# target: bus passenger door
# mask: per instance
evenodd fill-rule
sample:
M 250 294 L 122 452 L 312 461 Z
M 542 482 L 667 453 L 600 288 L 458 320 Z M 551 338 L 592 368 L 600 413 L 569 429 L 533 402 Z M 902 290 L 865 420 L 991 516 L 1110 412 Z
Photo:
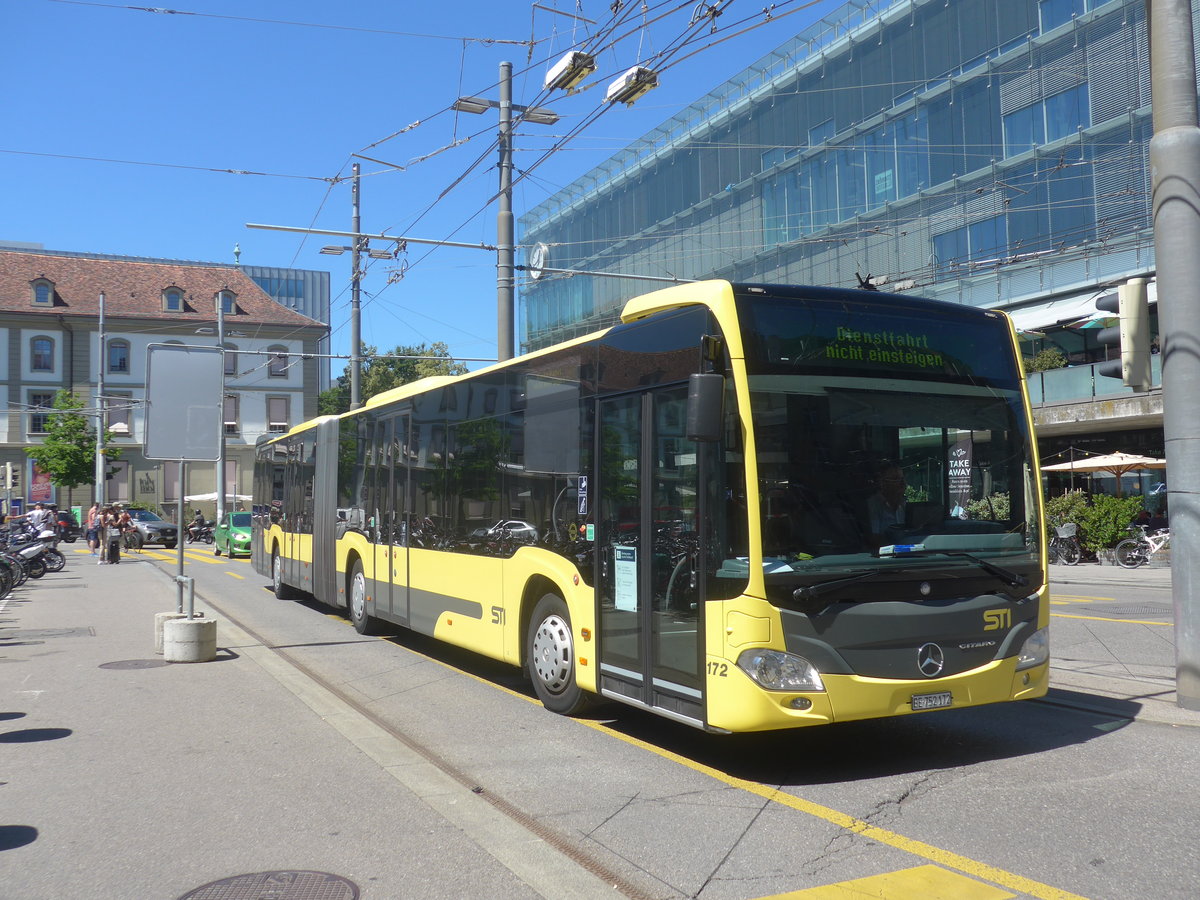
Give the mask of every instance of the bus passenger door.
M 697 566 L 704 537 L 697 508 L 700 496 L 697 446 L 685 438 L 686 386 L 612 398 L 600 401 L 598 472 L 600 509 L 598 515 L 601 689 L 689 722 L 704 722 L 701 670 L 702 654 L 702 602 Z
M 385 518 L 387 524 L 390 570 L 390 617 L 399 624 L 407 625 L 409 621 L 409 561 L 408 556 L 410 468 L 410 431 L 408 414 L 392 418 L 389 432 L 390 444 L 387 467 L 390 472 L 390 487 Z

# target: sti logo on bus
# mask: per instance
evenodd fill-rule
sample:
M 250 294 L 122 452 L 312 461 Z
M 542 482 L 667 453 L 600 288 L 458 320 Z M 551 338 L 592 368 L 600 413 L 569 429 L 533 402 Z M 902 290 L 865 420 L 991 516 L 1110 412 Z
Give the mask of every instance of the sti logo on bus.
M 999 609 L 987 610 L 983 612 L 984 626 L 983 631 L 989 631 L 999 630 L 1011 627 L 1011 610 L 1007 608 L 1001 608 Z

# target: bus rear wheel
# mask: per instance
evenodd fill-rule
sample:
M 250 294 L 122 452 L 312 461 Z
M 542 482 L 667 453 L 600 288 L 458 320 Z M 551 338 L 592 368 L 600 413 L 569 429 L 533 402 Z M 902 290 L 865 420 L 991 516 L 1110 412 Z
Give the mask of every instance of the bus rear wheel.
M 364 635 L 374 634 L 377 626 L 376 620 L 367 613 L 367 587 L 361 560 L 355 560 L 349 578 L 349 582 L 347 586 L 347 605 L 350 620 L 357 632 Z
M 537 696 L 548 710 L 564 715 L 575 715 L 589 706 L 590 698 L 576 683 L 573 638 L 568 609 L 562 598 L 551 592 L 541 598 L 534 608 L 526 639 L 526 651 L 529 673 Z
M 283 572 L 282 561 L 277 547 L 272 552 L 271 570 L 272 574 L 272 585 L 274 594 L 277 599 L 284 600 L 289 600 L 293 599 L 294 593 L 292 588 L 283 581 Z

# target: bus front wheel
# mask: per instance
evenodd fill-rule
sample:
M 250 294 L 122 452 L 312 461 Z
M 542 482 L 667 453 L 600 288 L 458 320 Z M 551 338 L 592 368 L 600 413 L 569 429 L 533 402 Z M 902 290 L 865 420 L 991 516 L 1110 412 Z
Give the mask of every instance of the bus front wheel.
M 350 620 L 357 632 L 366 635 L 375 633 L 376 624 L 374 618 L 367 614 L 367 587 L 361 560 L 355 560 L 349 579 L 347 595 L 347 604 Z
M 536 694 L 547 709 L 563 715 L 575 715 L 590 705 L 588 695 L 576 684 L 573 635 L 566 603 L 556 594 L 548 593 L 539 600 L 534 609 L 530 622 L 526 642 L 528 669 Z

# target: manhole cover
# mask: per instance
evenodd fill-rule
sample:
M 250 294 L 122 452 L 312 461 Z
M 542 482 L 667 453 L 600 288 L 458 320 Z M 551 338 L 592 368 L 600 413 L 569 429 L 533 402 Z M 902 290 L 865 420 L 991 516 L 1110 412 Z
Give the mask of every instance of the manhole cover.
M 105 669 L 144 669 L 170 665 L 166 660 L 158 659 L 134 659 L 128 660 L 115 661 L 99 665 L 99 667 Z
M 1173 608 L 1161 605 L 1146 604 L 1148 605 L 1127 605 L 1104 607 L 1103 611 L 1112 616 L 1151 616 L 1164 617 L 1173 616 Z
M 358 900 L 360 895 L 358 887 L 347 879 L 326 872 L 286 870 L 245 874 L 215 881 L 194 890 L 182 896 L 178 900 Z
M 65 627 L 63 628 L 54 628 L 23 630 L 7 631 L 0 635 L 0 639 L 16 639 L 20 640 L 41 639 L 60 637 L 85 636 L 95 636 L 94 627 Z

